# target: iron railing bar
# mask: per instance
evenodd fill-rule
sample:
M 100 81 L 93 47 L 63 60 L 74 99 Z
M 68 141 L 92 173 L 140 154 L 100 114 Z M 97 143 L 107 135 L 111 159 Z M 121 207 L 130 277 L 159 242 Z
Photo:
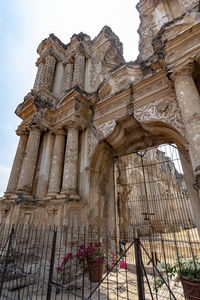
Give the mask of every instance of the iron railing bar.
M 194 257 L 195 256 L 193 250 L 192 246 L 191 248 L 191 243 L 190 245 L 190 249 L 192 254 L 193 261 L 195 269 L 195 275 L 198 281 L 199 289 L 200 292 L 200 281 L 197 275 L 197 271 L 196 264 Z M 189 241 L 189 244 L 190 242 L 191 238 L 190 240 L 190 235 L 188 231 L 187 232 L 188 237 Z
M 144 273 L 147 281 L 148 286 L 152 300 L 154 300 L 153 295 L 151 289 L 150 283 L 147 275 L 146 270 L 143 263 L 142 256 L 141 254 L 141 262 Z
M 24 271 L 25 262 L 27 249 L 28 247 L 28 241 L 27 241 L 25 249 L 24 257 L 24 261 L 22 262 L 23 266 L 22 264 L 22 270 Z M 29 299 L 31 299 L 31 297 L 28 283 L 27 282 L 27 287 Z M 28 229 L 28 233 L 29 231 L 28 236 L 29 236 L 31 226 L 29 224 Z M 22 298 L 23 300 L 24 293 L 24 289 L 23 292 Z M 33 228 L 31 233 L 32 235 L 33 233 Z M 25 276 L 25 280 L 26 282 L 26 278 Z M 22 280 L 21 278 L 21 282 L 22 284 Z
M 161 235 L 161 241 L 163 253 L 164 256 L 165 266 L 167 277 L 167 281 L 169 286 L 170 285 L 169 280 L 167 269 L 167 263 L 165 251 L 164 244 L 162 236 L 162 233 Z M 170 300 L 171 300 L 171 293 L 170 295 Z
M 83 270 L 82 285 L 82 298 L 84 298 L 84 287 L 85 283 L 84 285 L 85 277 L 85 256 L 84 254 L 83 260 Z M 84 252 L 85 254 L 86 248 L 85 250 L 86 240 L 86 227 L 84 227 L 84 234 L 83 239 L 84 237 L 84 244 L 83 242 L 84 248 Z
M 134 244 L 134 240 L 129 247 L 123 252 L 119 258 L 111 268 L 108 272 L 98 284 L 93 291 L 93 292 L 88 296 L 89 300 L 94 293 L 99 287 L 103 281 L 104 281 L 114 268 L 119 262 L 122 258 L 132 246 Z
M 181 272 L 180 258 L 179 257 L 178 247 L 177 246 L 175 232 L 174 235 L 174 239 L 176 251 L 177 256 L 178 260 L 179 268 Z M 185 298 L 186 300 L 186 297 L 185 288 L 184 288 L 182 276 L 180 276 L 181 281 L 183 288 Z
M 140 243 L 143 249 L 148 257 L 152 263 L 154 267 L 158 273 L 160 277 L 161 277 L 169 291 L 171 293 L 175 300 L 176 300 L 176 298 L 174 294 L 173 293 L 165 280 L 162 275 L 158 268 L 156 266 L 146 250 L 142 244 L 143 243 Z
M 12 237 L 13 237 L 15 230 L 14 231 L 14 226 L 13 224 L 10 235 L 9 236 L 8 248 L 7 251 L 5 261 L 3 268 L 2 276 L 1 277 L 0 292 L 0 298 L 1 298 L 3 286 L 6 272 L 6 268 L 8 264 L 8 259 L 11 245 L 12 241 Z
M 57 229 L 58 228 L 54 228 L 54 232 L 52 246 L 51 257 L 49 273 L 48 285 L 47 292 L 46 300 L 50 300 L 51 296 L 52 285 L 53 273 L 54 263 L 55 257 L 56 245 Z

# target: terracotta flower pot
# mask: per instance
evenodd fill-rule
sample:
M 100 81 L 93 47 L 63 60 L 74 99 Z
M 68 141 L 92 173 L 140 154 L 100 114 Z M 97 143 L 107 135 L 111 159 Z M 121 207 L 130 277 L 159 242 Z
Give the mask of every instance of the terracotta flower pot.
M 190 281 L 187 277 L 179 275 L 181 279 L 184 288 L 186 299 L 189 300 L 200 300 L 200 285 L 198 281 L 199 280 Z
M 104 258 L 101 258 L 101 261 L 96 261 L 90 258 L 87 258 L 88 270 L 89 274 L 89 278 L 91 282 L 98 282 L 102 280 L 103 272 Z

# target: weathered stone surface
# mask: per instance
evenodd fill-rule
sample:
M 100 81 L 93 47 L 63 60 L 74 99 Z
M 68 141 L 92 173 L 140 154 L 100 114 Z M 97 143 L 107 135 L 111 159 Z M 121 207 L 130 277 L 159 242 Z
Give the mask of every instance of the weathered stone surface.
M 194 176 L 192 185 L 188 180 L 188 186 L 199 190 L 200 158 L 200 113 L 199 109 L 200 77 L 200 15 L 197 0 L 156 0 L 140 0 L 137 6 L 141 21 L 139 29 L 140 41 L 139 46 L 140 52 L 137 61 L 126 63 L 123 57 L 123 46 L 119 39 L 108 26 L 104 27 L 97 37 L 92 40 L 85 33 L 74 34 L 67 46 L 52 34 L 41 42 L 38 48 L 39 57 L 37 61 L 38 70 L 33 90 L 25 96 L 24 101 L 16 108 L 16 114 L 23 120 L 17 131 L 30 132 L 26 146 L 26 137 L 19 145 L 7 190 L 0 204 L 1 219 L 8 224 L 13 223 L 55 224 L 59 225 L 80 224 L 109 225 L 111 231 L 116 220 L 116 211 L 114 201 L 113 161 L 118 157 L 132 153 L 164 143 L 175 142 L 182 154 L 185 165 L 189 164 Z M 200 211 L 198 196 L 189 189 L 192 200 L 196 211 Z M 189 63 L 190 73 L 184 73 Z M 30 130 L 31 125 L 36 130 Z

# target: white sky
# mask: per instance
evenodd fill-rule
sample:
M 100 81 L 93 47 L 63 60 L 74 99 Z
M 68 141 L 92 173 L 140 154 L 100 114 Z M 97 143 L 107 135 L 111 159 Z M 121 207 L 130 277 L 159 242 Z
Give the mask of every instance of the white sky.
M 2 196 L 6 188 L 10 171 L 12 165 L 18 142 L 18 136 L 14 133 L 21 121 L 14 113 L 18 104 L 22 102 L 25 95 L 32 89 L 36 73 L 35 63 L 38 57 L 36 51 L 39 44 L 43 39 L 48 37 L 50 33 L 54 33 L 63 43 L 69 43 L 71 36 L 75 33 L 83 32 L 89 35 L 92 39 L 97 36 L 103 27 L 107 24 L 117 34 L 124 46 L 124 56 L 126 61 L 135 60 L 138 54 L 138 37 L 137 30 L 139 26 L 139 14 L 135 7 L 139 0 L 103 0 L 99 1 L 85 0 L 75 0 L 71 1 L 63 0 L 0 0 L 0 64 L 1 68 L 0 77 L 0 93 L 1 97 L 0 102 L 0 196 Z

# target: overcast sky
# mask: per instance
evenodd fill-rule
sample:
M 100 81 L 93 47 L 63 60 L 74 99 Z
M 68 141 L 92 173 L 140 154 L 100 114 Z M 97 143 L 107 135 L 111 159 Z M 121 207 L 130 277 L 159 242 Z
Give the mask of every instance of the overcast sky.
M 24 97 L 33 87 L 36 71 L 35 63 L 38 57 L 36 50 L 40 42 L 52 32 L 65 44 L 69 43 L 71 36 L 75 33 L 83 32 L 89 35 L 92 39 L 97 36 L 103 27 L 107 24 L 117 34 L 124 46 L 124 57 L 126 61 L 135 60 L 138 54 L 138 36 L 137 31 L 139 24 L 139 15 L 135 7 L 139 0 L 103 0 L 99 1 L 89 0 L 75 0 L 71 1 L 63 0 L 0 0 L 0 64 L 1 68 L 0 77 L 0 169 L 0 197 L 5 192 L 11 168 L 18 143 L 18 136 L 16 136 L 15 131 L 21 122 L 14 112 L 18 104 L 22 102 Z

